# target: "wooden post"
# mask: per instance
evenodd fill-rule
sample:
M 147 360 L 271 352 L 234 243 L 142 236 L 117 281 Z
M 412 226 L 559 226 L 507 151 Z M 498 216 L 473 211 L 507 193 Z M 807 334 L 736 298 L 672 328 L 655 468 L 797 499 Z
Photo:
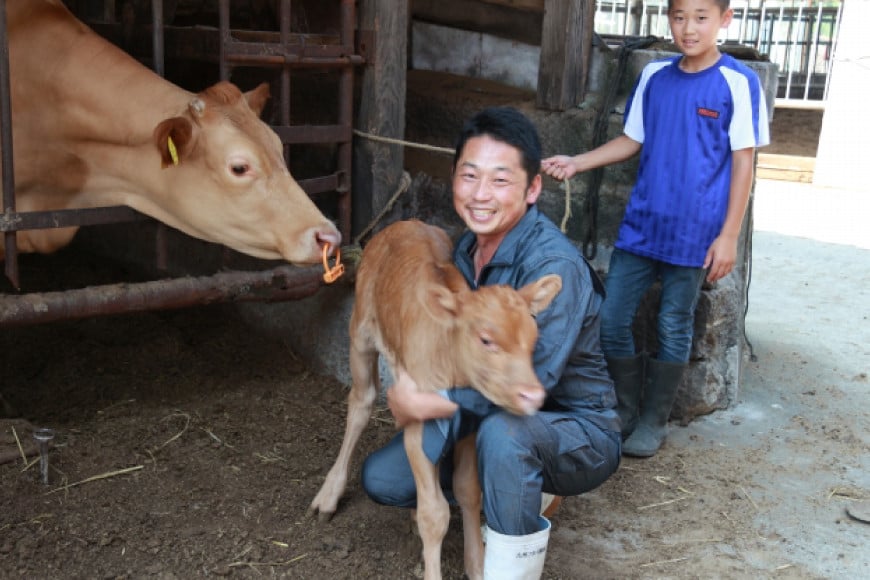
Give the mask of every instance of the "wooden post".
M 403 140 L 405 131 L 405 109 L 407 66 L 407 30 L 409 18 L 409 0 L 397 0 L 389 2 L 365 0 L 359 3 L 359 33 L 362 38 L 369 38 L 371 45 L 364 48 L 366 63 L 363 70 L 360 106 L 355 128 L 363 133 Z M 404 151 L 402 146 L 378 142 L 365 137 L 354 136 L 352 229 L 355 234 L 362 231 L 383 208 L 399 187 L 404 166 Z
M 545 0 L 545 6 L 538 77 L 537 106 L 542 109 L 560 111 L 576 106 L 584 99 L 591 53 L 595 0 Z

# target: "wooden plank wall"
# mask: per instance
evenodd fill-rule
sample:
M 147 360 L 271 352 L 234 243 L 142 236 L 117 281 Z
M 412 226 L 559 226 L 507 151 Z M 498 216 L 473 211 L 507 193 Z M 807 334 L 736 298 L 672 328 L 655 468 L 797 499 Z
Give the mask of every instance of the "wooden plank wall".
M 561 111 L 578 105 L 585 97 L 591 54 L 595 0 L 414 0 L 411 8 L 413 19 L 476 32 L 480 32 L 541 47 L 536 105 L 541 109 Z
M 360 34 L 371 39 L 372 46 L 366 47 L 366 63 L 363 71 L 359 109 L 356 115 L 355 128 L 363 133 L 397 139 L 404 139 L 407 56 L 407 30 L 409 19 L 409 0 L 394 0 L 387 2 L 376 0 L 366 0 L 359 3 L 358 17 Z M 401 183 L 404 163 L 404 151 L 402 146 L 373 141 L 364 137 L 354 137 L 352 230 L 357 233 L 362 231 L 387 203 Z

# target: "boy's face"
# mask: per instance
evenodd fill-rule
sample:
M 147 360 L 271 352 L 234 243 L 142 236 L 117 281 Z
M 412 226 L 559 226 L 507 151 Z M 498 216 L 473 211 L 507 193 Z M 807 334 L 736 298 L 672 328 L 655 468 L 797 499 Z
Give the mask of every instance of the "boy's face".
M 455 211 L 473 233 L 482 241 L 499 242 L 520 220 L 526 212 L 528 204 L 535 202 L 541 190 L 542 180 L 540 175 L 534 176 L 530 186 L 527 174 L 521 163 L 521 154 L 517 148 L 484 135 L 469 139 L 465 144 L 455 166 L 452 186 Z
M 733 12 L 730 8 L 723 12 L 715 0 L 672 0 L 669 15 L 669 23 L 674 42 L 684 56 L 691 62 L 697 64 L 700 68 L 713 65 L 719 56 L 717 45 L 717 37 L 720 29 L 727 28 L 731 21 Z

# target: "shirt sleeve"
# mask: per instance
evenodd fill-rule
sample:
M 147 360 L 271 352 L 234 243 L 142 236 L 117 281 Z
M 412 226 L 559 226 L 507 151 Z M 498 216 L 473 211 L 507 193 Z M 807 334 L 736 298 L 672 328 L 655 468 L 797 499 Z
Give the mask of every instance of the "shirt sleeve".
M 765 98 L 758 78 L 754 73 L 744 74 L 723 66 L 722 70 L 728 84 L 732 95 L 734 111 L 729 130 L 729 137 L 732 151 L 753 147 L 761 147 L 769 144 L 769 125 Z

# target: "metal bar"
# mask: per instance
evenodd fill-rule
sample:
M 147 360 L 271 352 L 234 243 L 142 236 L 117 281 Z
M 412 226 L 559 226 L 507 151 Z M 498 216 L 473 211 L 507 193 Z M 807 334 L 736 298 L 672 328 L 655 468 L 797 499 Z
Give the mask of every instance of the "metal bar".
M 794 38 L 792 45 L 793 50 L 791 54 L 791 60 L 793 61 L 795 52 L 797 53 L 798 57 L 797 67 L 802 68 L 801 64 L 803 59 L 802 50 L 800 46 L 802 44 L 801 40 L 803 9 L 803 3 L 799 3 L 798 6 L 797 18 L 792 20 L 795 23 L 793 28 Z M 790 98 L 790 92 L 794 70 L 793 62 L 790 62 L 789 65 L 789 72 L 786 97 Z M 790 34 L 790 40 L 792 38 Z
M 787 22 L 787 28 L 788 32 L 786 35 L 785 45 L 783 50 L 784 54 L 783 61 L 784 71 L 782 72 L 786 75 L 785 98 L 790 98 L 790 93 L 792 77 L 791 70 L 791 58 L 793 19 L 789 18 Z M 780 24 L 785 17 L 784 10 L 784 6 L 781 5 Z
M 15 198 L 11 112 L 10 84 L 9 80 L 10 70 L 6 12 L 6 0 L 0 0 L 0 52 L 0 134 L 0 149 L 2 149 L 2 158 L 0 164 L 2 171 L 2 205 L 4 215 L 15 210 Z M 16 288 L 20 287 L 19 280 L 18 257 L 17 241 L 15 232 L 5 232 L 4 237 L 4 271 L 11 284 Z
M 281 79 L 280 119 L 283 126 L 290 126 L 291 122 L 291 76 L 289 67 L 285 66 L 281 68 Z M 283 50 L 289 45 L 290 38 L 291 18 L 291 4 L 290 0 L 281 0 L 280 7 L 280 43 Z M 285 162 L 289 165 L 291 161 L 290 150 L 290 143 L 282 139 L 284 146 L 284 152 Z
M 343 178 L 337 189 L 339 196 L 338 203 L 339 225 L 343 239 L 347 240 L 351 239 L 351 188 L 350 177 L 352 173 L 352 140 L 349 139 L 339 143 L 337 154 L 339 176 Z M 353 128 L 353 77 L 354 73 L 352 67 L 346 67 L 341 72 L 339 87 L 339 94 L 340 98 L 338 116 L 338 123 L 349 130 Z M 354 0 L 341 0 L 341 40 L 343 45 L 354 46 L 354 32 L 356 20 L 355 4 Z
M 103 17 L 105 22 L 115 22 L 115 0 L 105 0 L 103 6 Z
M 765 4 L 765 0 L 760 0 L 760 7 L 759 26 L 755 44 L 755 49 L 761 53 L 761 47 L 766 14 L 765 12 L 766 8 Z
M 824 89 L 823 100 L 827 100 L 830 84 L 832 67 L 836 56 L 839 32 L 842 13 L 842 3 L 840 3 L 837 8 L 835 19 L 832 30 L 832 36 L 830 52 L 826 68 L 826 80 Z
M 82 226 L 146 220 L 150 218 L 126 206 L 111 206 L 109 207 L 41 211 L 35 212 L 7 212 L 0 217 L 0 231 L 7 232 L 12 232 L 24 230 L 48 229 L 77 226 Z
M 338 173 L 298 181 L 301 188 L 310 196 L 325 192 L 338 190 L 342 181 Z
M 186 277 L 132 284 L 115 284 L 54 292 L 19 295 L 0 295 L 0 327 L 78 319 L 96 315 L 117 314 L 176 308 L 230 301 L 277 301 L 301 299 L 315 294 L 322 284 L 322 267 L 301 268 L 285 265 L 270 270 L 222 272 L 208 277 Z
M 819 3 L 816 19 L 808 35 L 810 39 L 810 44 L 808 57 L 807 78 L 804 89 L 803 99 L 808 101 L 813 77 L 816 67 L 816 60 L 818 53 L 819 38 L 821 33 L 821 27 L 823 12 L 823 5 Z M 810 17 L 808 12 L 808 21 Z
M 162 77 L 165 76 L 164 63 L 164 40 L 163 33 L 164 29 L 163 6 L 163 0 L 152 0 L 152 30 L 153 52 L 153 66 L 156 73 Z
M 301 42 L 296 44 L 289 42 L 292 37 L 288 32 L 286 45 L 280 38 L 273 41 L 265 42 L 247 42 L 235 40 L 231 40 L 226 44 L 227 54 L 246 56 L 269 56 L 273 57 L 282 56 L 289 62 L 306 59 L 325 59 L 346 57 L 354 54 L 353 45 L 341 44 L 307 44 L 304 37 L 300 38 Z
M 230 68 L 227 59 L 227 46 L 231 43 L 232 39 L 230 28 L 230 11 L 229 0 L 219 0 L 219 32 L 220 40 L 219 44 L 220 48 L 219 70 L 220 80 L 227 81 L 230 77 Z
M 233 63 L 239 66 L 255 66 L 253 65 L 276 67 L 291 65 L 296 67 L 317 68 L 332 68 L 359 65 L 364 63 L 363 57 L 356 55 L 351 55 L 340 57 L 300 57 L 290 53 L 281 55 L 227 53 L 223 56 L 227 63 Z
M 155 71 L 160 77 L 165 77 L 165 42 L 164 33 L 163 0 L 152 0 L 152 23 L 153 65 Z M 158 223 L 155 235 L 155 244 L 156 266 L 160 271 L 164 271 L 168 268 L 167 228 L 166 224 Z

